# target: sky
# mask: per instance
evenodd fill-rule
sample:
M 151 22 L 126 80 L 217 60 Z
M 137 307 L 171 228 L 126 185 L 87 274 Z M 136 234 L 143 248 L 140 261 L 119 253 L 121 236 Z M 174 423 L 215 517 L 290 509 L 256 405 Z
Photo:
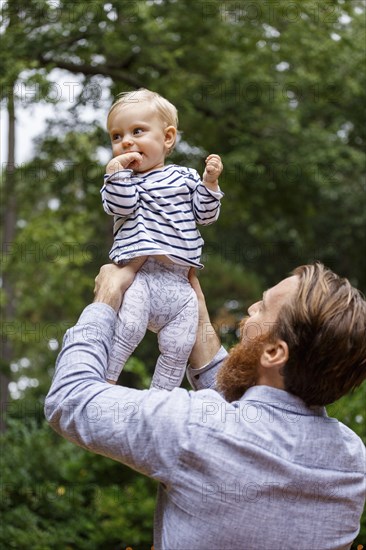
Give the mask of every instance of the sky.
M 47 96 L 42 95 L 36 84 L 29 85 L 22 83 L 17 84 L 16 93 L 18 98 L 16 102 L 16 152 L 15 161 L 16 165 L 21 165 L 32 158 L 34 151 L 34 138 L 40 135 L 45 131 L 47 119 L 56 119 L 66 113 L 67 109 L 75 102 L 77 94 L 81 91 L 81 77 L 56 69 L 49 74 L 50 89 Z M 91 123 L 96 117 L 101 121 L 105 121 L 112 99 L 109 94 L 109 87 L 102 77 L 95 80 L 82 90 L 87 99 L 93 96 L 98 98 L 98 109 L 93 108 L 91 101 L 87 101 L 82 113 L 82 120 Z M 3 104 L 0 113 L 1 138 L 0 145 L 0 158 L 2 167 L 7 161 L 7 145 L 8 119 L 6 109 Z M 30 71 L 22 74 L 23 80 L 32 75 Z
M 49 105 L 40 105 L 27 109 L 20 107 L 17 108 L 16 135 L 16 165 L 21 164 L 31 159 L 34 151 L 33 139 L 44 131 L 47 117 L 50 117 L 54 114 L 55 108 Z M 7 157 L 8 116 L 5 108 L 2 108 L 0 113 L 1 135 L 1 142 L 0 155 L 2 167 L 6 163 Z

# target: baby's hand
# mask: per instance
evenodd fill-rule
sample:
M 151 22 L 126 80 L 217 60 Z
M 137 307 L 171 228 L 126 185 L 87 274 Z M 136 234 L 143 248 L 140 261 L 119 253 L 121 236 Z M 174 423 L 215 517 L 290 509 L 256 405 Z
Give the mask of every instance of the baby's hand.
M 127 168 L 134 170 L 138 168 L 142 161 L 141 155 L 137 152 L 129 152 L 117 156 L 110 160 L 106 168 L 106 174 L 112 174 L 120 170 Z
M 206 184 L 216 184 L 217 186 L 217 181 L 223 169 L 223 165 L 219 156 L 215 154 L 211 154 L 205 160 L 206 164 L 206 168 L 203 175 L 203 182 L 206 186 Z

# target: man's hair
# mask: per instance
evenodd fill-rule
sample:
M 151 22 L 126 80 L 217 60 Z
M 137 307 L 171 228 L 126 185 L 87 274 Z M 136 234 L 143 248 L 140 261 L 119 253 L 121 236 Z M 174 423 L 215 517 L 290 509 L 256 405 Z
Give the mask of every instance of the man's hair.
M 133 104 L 140 102 L 148 102 L 153 108 L 166 126 L 173 126 L 178 129 L 178 112 L 175 106 L 166 99 L 157 93 L 144 88 L 133 91 L 120 93 L 112 105 L 108 114 L 107 123 L 112 112 L 119 106 Z
M 274 331 L 276 336 L 286 341 L 289 347 L 289 359 L 282 371 L 285 389 L 304 400 L 309 406 L 323 406 L 333 402 L 361 384 L 366 379 L 366 302 L 364 296 L 345 279 L 340 277 L 319 263 L 297 267 L 293 272 L 299 279 L 299 288 L 295 298 L 281 308 Z

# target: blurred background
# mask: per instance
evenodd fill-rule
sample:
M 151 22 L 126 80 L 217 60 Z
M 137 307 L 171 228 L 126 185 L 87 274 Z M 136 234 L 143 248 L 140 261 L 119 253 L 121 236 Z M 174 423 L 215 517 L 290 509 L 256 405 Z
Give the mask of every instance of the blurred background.
M 55 435 L 44 421 L 43 405 L 65 330 L 74 325 L 83 307 L 92 301 L 94 280 L 100 266 L 107 261 L 112 239 L 112 219 L 104 214 L 99 193 L 106 163 L 112 154 L 105 126 L 106 115 L 116 93 L 145 87 L 161 93 L 179 108 L 180 141 L 169 161 L 195 168 L 202 174 L 207 153 L 220 153 L 225 167 L 219 183 L 225 194 L 219 222 L 201 230 L 205 243 L 201 280 L 215 325 L 227 348 L 236 342 L 237 322 L 265 288 L 276 283 L 298 265 L 319 260 L 366 292 L 365 101 L 365 2 L 361 0 L 245 1 L 161 0 L 68 2 L 63 0 L 14 0 L 1 2 L 1 44 L 0 72 L 2 143 L 1 169 L 2 261 L 1 455 L 0 546 L 7 549 L 146 549 L 152 546 L 152 526 L 156 484 L 113 461 L 81 450 Z M 124 383 L 143 388 L 149 385 L 157 354 L 155 337 L 148 335 L 124 370 Z M 366 384 L 327 410 L 357 432 L 366 443 Z M 366 518 L 364 513 L 360 535 L 353 545 L 366 544 Z

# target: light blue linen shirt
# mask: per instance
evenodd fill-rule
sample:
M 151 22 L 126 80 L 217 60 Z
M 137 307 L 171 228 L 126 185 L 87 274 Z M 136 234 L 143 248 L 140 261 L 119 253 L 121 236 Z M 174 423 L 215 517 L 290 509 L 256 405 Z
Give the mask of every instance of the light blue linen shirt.
M 366 462 L 364 445 L 358 436 L 337 420 L 328 417 L 324 408 L 309 408 L 298 398 L 282 390 L 264 386 L 251 387 L 238 402 L 228 403 L 213 389 L 216 372 L 226 354 L 222 348 L 211 363 L 198 371 L 188 368 L 188 376 L 196 392 L 178 388 L 170 392 L 156 389 L 140 390 L 107 384 L 105 380 L 106 367 L 116 316 L 114 310 L 106 304 L 94 303 L 85 309 L 76 326 L 67 331 L 45 407 L 46 417 L 56 431 L 71 441 L 91 451 L 110 457 L 160 482 L 155 516 L 154 543 L 156 550 L 293 550 L 341 550 L 349 548 L 358 531 L 366 493 L 365 478 Z

